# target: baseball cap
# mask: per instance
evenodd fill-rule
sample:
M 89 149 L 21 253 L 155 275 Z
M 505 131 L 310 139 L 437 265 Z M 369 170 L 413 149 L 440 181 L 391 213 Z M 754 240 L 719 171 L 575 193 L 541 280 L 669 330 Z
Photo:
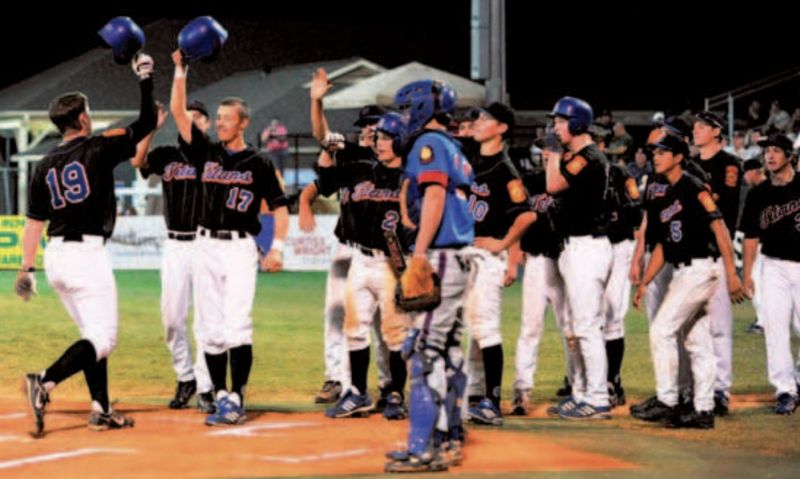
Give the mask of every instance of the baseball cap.
M 187 105 L 187 111 L 191 111 L 193 110 L 199 112 L 207 118 L 210 118 L 208 111 L 204 103 L 198 100 L 191 100 Z
M 762 168 L 763 166 L 761 162 L 758 158 L 752 158 L 745 161 L 744 160 L 743 167 L 743 171 L 745 172 L 753 170 Z
M 664 124 L 664 128 L 670 133 L 677 135 L 682 138 L 690 136 L 691 132 L 691 125 L 683 118 L 679 116 L 671 116 L 666 119 Z
M 666 134 L 657 141 L 649 146 L 651 150 L 660 149 L 669 151 L 675 154 L 683 154 L 684 156 L 688 156 L 689 149 L 687 143 L 677 136 L 669 134 Z
M 362 127 L 374 124 L 378 122 L 381 116 L 385 114 L 386 110 L 382 107 L 374 104 L 370 104 L 361 108 L 359 111 L 359 118 L 352 124 L 355 126 Z
M 787 156 L 791 155 L 793 151 L 793 144 L 791 140 L 785 135 L 777 133 L 772 133 L 765 139 L 758 142 L 758 145 L 763 148 L 765 148 L 768 146 L 775 146 L 781 149 L 785 152 Z
M 509 106 L 499 102 L 494 102 L 486 107 L 479 107 L 473 110 L 473 117 L 476 118 L 481 113 L 483 113 L 494 119 L 500 123 L 507 125 L 507 130 L 503 135 L 504 138 L 508 138 L 511 134 L 515 125 L 515 115 L 513 109 Z
M 725 123 L 723 119 L 718 115 L 710 111 L 704 111 L 695 115 L 695 121 L 700 121 L 709 125 L 716 128 L 725 129 Z

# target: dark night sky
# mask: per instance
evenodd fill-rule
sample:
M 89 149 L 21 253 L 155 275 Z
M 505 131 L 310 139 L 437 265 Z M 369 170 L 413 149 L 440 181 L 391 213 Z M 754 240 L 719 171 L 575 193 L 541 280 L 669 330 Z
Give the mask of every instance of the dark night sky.
M 666 3 L 668 10 L 657 10 L 653 7 L 609 7 L 610 2 L 588 8 L 562 2 L 540 7 L 538 2 L 508 0 L 507 7 L 507 81 L 512 103 L 517 109 L 546 109 L 564 93 L 583 97 L 599 107 L 618 109 L 699 107 L 703 97 L 800 65 L 796 13 L 759 2 L 735 12 L 715 7 Z M 190 18 L 211 13 L 224 24 L 226 19 L 332 22 L 346 30 L 348 25 L 367 22 L 379 25 L 413 24 L 418 32 L 433 31 L 452 37 L 456 52 L 443 52 L 443 56 L 467 59 L 449 69 L 468 76 L 470 1 L 466 0 L 328 2 L 326 8 L 307 2 L 292 2 L 288 5 L 271 2 L 225 9 L 200 2 L 156 7 L 153 2 L 123 2 L 77 14 L 66 7 L 47 7 L 31 2 L 15 7 L 23 10 L 16 15 L 3 14 L 0 20 L 0 40 L 3 46 L 4 66 L 0 71 L 0 88 L 99 45 L 95 31 L 114 15 L 128 14 L 141 24 L 160 18 Z M 780 93 L 792 102 L 800 102 L 800 79 L 784 87 Z M 331 41 L 358 41 L 345 36 Z M 382 58 L 369 58 L 380 63 Z

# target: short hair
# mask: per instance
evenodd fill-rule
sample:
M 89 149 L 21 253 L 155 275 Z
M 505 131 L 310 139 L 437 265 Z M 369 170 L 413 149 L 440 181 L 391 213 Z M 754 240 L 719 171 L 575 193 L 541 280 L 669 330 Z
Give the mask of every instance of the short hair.
M 80 92 L 72 92 L 63 94 L 51 102 L 49 106 L 49 117 L 52 122 L 58 129 L 62 135 L 68 130 L 80 130 L 81 126 L 79 119 L 80 114 L 86 112 L 88 103 L 88 99 L 86 95 Z
M 238 97 L 226 97 L 221 101 L 220 106 L 236 106 L 240 117 L 240 119 L 250 119 L 250 112 L 249 107 L 246 102 L 242 99 Z

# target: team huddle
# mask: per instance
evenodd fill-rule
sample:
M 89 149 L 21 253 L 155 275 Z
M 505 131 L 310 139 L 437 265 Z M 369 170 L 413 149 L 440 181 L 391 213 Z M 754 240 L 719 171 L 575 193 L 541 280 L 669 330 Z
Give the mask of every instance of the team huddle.
M 314 181 L 299 194 L 299 223 L 304 232 L 316 228 L 311 204 L 318 195 L 338 194 L 340 212 L 335 234 L 339 242 L 328 274 L 324 309 L 325 381 L 314 402 L 331 405 L 324 414 L 334 420 L 380 411 L 387 420 L 409 420 L 407 448 L 387 453 L 386 472 L 442 471 L 461 462 L 466 436 L 463 419 L 478 425 L 503 425 L 501 397 L 504 356 L 501 328 L 503 292 L 524 264 L 521 329 L 517 343 L 511 415 L 527 415 L 547 307 L 551 308 L 562 337 L 566 368 L 561 400 L 547 410 L 551 416 L 568 420 L 610 419 L 611 409 L 627 402 L 620 372 L 625 348 L 624 320 L 630 304 L 646 308 L 656 385 L 655 396 L 630 407 L 633 417 L 677 428 L 713 429 L 715 418 L 728 414 L 732 380 L 732 304 L 752 297 L 766 337 L 769 379 L 776 390 L 776 413 L 791 414 L 798 404 L 798 378 L 791 352 L 790 329 L 800 310 L 800 188 L 791 140 L 776 134 L 762 142 L 768 176 L 750 190 L 738 219 L 742 167 L 719 143 L 725 123 L 711 111 L 698 114 L 691 125 L 678 118 L 669 119 L 648 147 L 656 172 L 640 186 L 624 168 L 610 162 L 592 136 L 593 110 L 586 101 L 566 96 L 551 111 L 552 133 L 541 145 L 542 165 L 520 173 L 507 153 L 515 122 L 514 110 L 499 102 L 474 110 L 455 136 L 452 132 L 458 92 L 439 80 L 415 81 L 397 90 L 391 110 L 365 105 L 355 123 L 361 130 L 356 143 L 329 129 L 322 102 L 331 85 L 324 70 L 315 71 L 310 88 L 312 133 L 321 145 Z M 44 254 L 46 276 L 80 330 L 82 337 L 45 371 L 25 375 L 24 385 L 37 436 L 42 434 L 50 391 L 69 377 L 83 370 L 92 400 L 91 429 L 133 427 L 133 420 L 112 409 L 108 399 L 107 358 L 115 347 L 117 324 L 116 288 L 105 244 L 115 225 L 112 167 L 129 159 L 145 175 L 161 175 L 167 228 L 162 265 L 162 320 L 178 386 L 169 408 L 185 408 L 195 394 L 208 426 L 236 425 L 246 421 L 245 396 L 252 363 L 253 324 L 252 313 L 258 267 L 279 272 L 288 224 L 288 205 L 279 173 L 266 154 L 244 143 L 250 115 L 246 102 L 236 96 L 223 100 L 216 111 L 216 141 L 207 136 L 211 123 L 206 105 L 186 98 L 187 61 L 196 49 L 184 44 L 172 57 L 175 67 L 169 110 L 180 134 L 174 147 L 149 148 L 155 132 L 169 117 L 153 100 L 153 59 L 141 52 L 130 59 L 141 88 L 141 114 L 129 127 L 93 136 L 87 98 L 79 93 L 64 94 L 51 104 L 50 116 L 64 140 L 40 162 L 32 179 L 17 292 L 27 300 L 35 291 L 33 261 L 46 221 L 50 240 Z M 255 244 L 262 202 L 275 214 L 274 240 L 269 252 L 259 252 Z M 737 228 L 745 233 L 743 280 L 736 273 L 731 237 Z M 381 395 L 373 401 L 367 382 L 373 339 Z M 194 303 L 194 361 L 187 330 L 189 304 Z M 700 150 L 698 157 L 690 157 L 690 142 Z

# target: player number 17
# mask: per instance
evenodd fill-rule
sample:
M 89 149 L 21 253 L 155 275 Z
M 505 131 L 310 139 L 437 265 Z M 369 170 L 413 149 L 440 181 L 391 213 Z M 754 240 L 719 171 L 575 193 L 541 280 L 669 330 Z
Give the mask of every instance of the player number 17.
M 234 187 L 229 190 L 229 194 L 226 203 L 227 208 L 241 212 L 246 212 L 253 200 L 254 196 L 252 192 L 246 189 L 241 189 L 238 187 Z

